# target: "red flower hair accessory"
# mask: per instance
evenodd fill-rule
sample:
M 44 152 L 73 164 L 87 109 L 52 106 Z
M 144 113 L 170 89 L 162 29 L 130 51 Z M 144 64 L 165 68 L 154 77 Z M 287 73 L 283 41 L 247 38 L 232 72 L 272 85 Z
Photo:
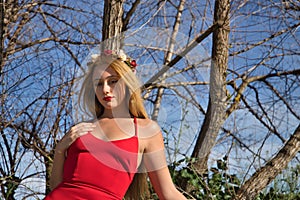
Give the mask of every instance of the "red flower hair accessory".
M 107 56 L 112 56 L 117 58 L 115 59 L 119 59 L 121 60 L 131 68 L 133 72 L 135 72 L 137 65 L 136 60 L 132 59 L 131 57 L 127 56 L 123 50 L 113 51 L 115 50 L 105 50 L 104 49 L 103 54 Z M 93 58 L 93 55 L 92 56 Z

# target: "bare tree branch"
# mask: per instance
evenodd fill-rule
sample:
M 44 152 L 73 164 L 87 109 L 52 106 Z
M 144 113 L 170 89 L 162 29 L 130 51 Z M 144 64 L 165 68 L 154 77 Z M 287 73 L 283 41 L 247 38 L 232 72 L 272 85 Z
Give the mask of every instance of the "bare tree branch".
M 287 28 L 280 31 L 269 36 L 269 37 L 262 40 L 254 44 L 247 46 L 248 47 L 244 49 L 236 52 L 230 53 L 229 56 L 233 56 L 246 52 L 255 47 L 261 45 L 266 42 L 271 40 L 276 37 L 281 35 L 294 29 L 296 29 L 300 26 L 300 22 L 298 23 L 297 23 Z
M 241 187 L 238 191 L 234 199 L 237 200 L 249 200 L 254 199 L 258 193 L 270 183 L 287 165 L 295 156 L 300 150 L 300 125 L 299 125 L 289 139 L 281 149 L 276 156 L 267 162 L 265 166 L 256 171 Z
M 159 79 L 160 77 L 161 76 L 172 67 L 179 61 L 189 52 L 203 40 L 211 34 L 211 33 L 220 25 L 216 23 L 208 28 L 204 33 L 202 33 L 198 36 L 192 41 L 188 44 L 186 48 L 180 53 L 158 72 L 152 77 L 144 84 L 144 87 L 147 88 L 153 83 Z

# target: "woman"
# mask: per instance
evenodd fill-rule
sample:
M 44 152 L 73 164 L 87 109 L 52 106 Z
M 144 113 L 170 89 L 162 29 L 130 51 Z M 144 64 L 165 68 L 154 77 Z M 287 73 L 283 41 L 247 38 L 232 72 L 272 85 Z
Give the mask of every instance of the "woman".
M 141 98 L 140 85 L 134 73 L 136 65 L 135 61 L 126 56 L 122 51 L 116 52 L 107 50 L 100 55 L 92 55 L 92 61 L 88 63 L 89 71 L 85 79 L 83 88 L 80 93 L 81 101 L 81 107 L 94 116 L 94 120 L 89 123 L 80 123 L 72 127 L 56 146 L 50 184 L 51 191 L 44 200 L 59 199 L 71 199 L 106 200 L 110 199 L 121 200 L 126 195 L 126 199 L 145 199 L 147 183 L 145 177 L 145 172 L 147 172 L 154 189 L 160 199 L 180 200 L 185 198 L 175 187 L 171 180 L 164 153 L 164 146 L 162 134 L 158 125 L 148 118 Z

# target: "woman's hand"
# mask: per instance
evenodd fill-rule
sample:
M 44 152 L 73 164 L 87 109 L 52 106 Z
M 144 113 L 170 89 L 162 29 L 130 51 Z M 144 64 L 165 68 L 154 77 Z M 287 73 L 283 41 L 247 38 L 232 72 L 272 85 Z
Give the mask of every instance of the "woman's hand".
M 65 158 L 65 153 L 66 151 L 69 147 L 75 140 L 83 135 L 87 134 L 88 132 L 93 130 L 96 126 L 92 123 L 81 123 L 72 127 L 65 135 L 56 146 L 55 151 L 52 169 L 52 172 L 50 178 L 50 186 L 51 190 L 52 190 L 59 185 L 58 184 L 62 182 L 63 178 L 63 169 Z
M 64 154 L 65 152 L 74 141 L 78 138 L 92 131 L 96 126 L 96 124 L 83 122 L 84 123 L 80 123 L 74 126 L 67 132 L 56 146 L 55 151 L 55 152 L 60 154 Z

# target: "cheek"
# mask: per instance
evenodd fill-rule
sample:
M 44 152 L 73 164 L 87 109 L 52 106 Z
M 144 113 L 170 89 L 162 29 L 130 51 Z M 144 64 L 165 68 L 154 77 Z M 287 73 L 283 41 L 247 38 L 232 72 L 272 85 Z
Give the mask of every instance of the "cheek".
M 94 87 L 95 96 L 96 96 L 99 102 L 102 102 L 103 100 L 104 95 L 103 94 L 101 87 Z
M 126 88 L 125 84 L 121 83 L 119 84 L 117 84 L 114 89 L 113 92 L 115 96 L 116 96 L 119 101 L 123 101 L 126 95 Z
M 101 91 L 101 87 L 98 87 L 94 86 L 94 91 L 97 96 L 99 96 L 101 93 L 102 95 Z

